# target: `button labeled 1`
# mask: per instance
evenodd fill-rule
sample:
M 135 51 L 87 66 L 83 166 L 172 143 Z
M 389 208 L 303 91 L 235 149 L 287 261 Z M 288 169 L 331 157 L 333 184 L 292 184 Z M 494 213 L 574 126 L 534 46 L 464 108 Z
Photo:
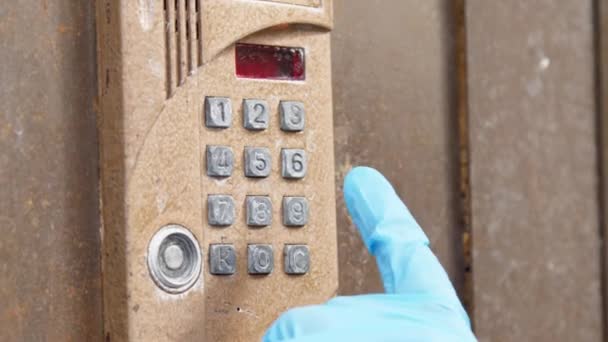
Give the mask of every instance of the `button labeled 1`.
M 226 97 L 206 97 L 204 106 L 205 116 L 205 123 L 206 127 L 213 128 L 226 128 L 230 127 L 232 119 L 232 108 L 230 99 Z

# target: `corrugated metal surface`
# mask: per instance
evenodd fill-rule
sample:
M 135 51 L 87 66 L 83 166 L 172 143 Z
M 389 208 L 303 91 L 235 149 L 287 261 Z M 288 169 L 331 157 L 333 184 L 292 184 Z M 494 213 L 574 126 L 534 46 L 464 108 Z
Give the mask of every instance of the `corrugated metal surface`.
M 347 1 L 334 2 L 335 23 L 332 45 L 334 85 L 335 137 L 337 181 L 340 186 L 345 173 L 353 166 L 364 164 L 376 167 L 387 176 L 431 239 L 432 246 L 458 288 L 462 285 L 463 273 L 459 217 L 457 120 L 454 99 L 453 42 L 451 32 L 451 9 L 448 1 L 433 0 Z M 341 293 L 348 294 L 382 291 L 374 260 L 368 255 L 347 215 L 340 188 L 338 192 L 338 217 Z
M 600 244 L 598 208 L 598 176 L 593 35 L 594 35 L 592 1 L 537 1 L 529 2 L 476 0 L 466 2 L 469 101 L 471 186 L 473 246 L 474 321 L 480 341 L 602 341 L 602 298 L 600 286 Z
M 102 339 L 99 238 L 97 147 L 94 107 L 95 91 L 95 39 L 93 5 L 88 1 L 56 0 L 52 1 L 5 1 L 0 4 L 0 153 L 0 274 L 0 341 L 93 341 Z

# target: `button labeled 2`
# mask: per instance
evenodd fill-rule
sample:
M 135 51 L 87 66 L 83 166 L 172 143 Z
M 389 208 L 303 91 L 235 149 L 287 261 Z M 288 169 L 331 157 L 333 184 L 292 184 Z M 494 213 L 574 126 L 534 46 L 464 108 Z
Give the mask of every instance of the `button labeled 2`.
M 268 128 L 269 118 L 269 107 L 266 101 L 262 100 L 249 99 L 245 99 L 243 102 L 243 123 L 245 128 L 251 130 L 263 130 Z

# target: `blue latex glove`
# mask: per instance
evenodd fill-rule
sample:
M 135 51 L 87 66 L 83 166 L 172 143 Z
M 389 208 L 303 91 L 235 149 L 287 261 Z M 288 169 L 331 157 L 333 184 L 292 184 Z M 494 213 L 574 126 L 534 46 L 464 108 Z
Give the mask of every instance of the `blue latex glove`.
M 429 247 L 429 240 L 386 179 L 373 168 L 359 167 L 352 170 L 347 176 L 344 183 L 344 196 L 349 213 L 360 232 L 367 249 L 376 258 L 386 293 L 335 298 L 324 304 L 292 309 L 283 314 L 269 329 L 264 336 L 264 341 L 430 341 L 475 341 L 468 317 L 461 304 L 446 273 Z

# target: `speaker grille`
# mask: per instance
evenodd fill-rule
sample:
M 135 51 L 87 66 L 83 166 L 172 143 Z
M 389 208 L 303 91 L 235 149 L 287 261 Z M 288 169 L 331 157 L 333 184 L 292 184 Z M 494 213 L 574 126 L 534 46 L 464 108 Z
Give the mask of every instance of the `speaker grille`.
M 185 83 L 188 76 L 196 72 L 197 68 L 202 65 L 202 27 L 201 23 L 202 17 L 201 0 L 163 0 L 165 21 L 166 75 L 166 79 L 167 97 L 170 98 L 178 87 Z

